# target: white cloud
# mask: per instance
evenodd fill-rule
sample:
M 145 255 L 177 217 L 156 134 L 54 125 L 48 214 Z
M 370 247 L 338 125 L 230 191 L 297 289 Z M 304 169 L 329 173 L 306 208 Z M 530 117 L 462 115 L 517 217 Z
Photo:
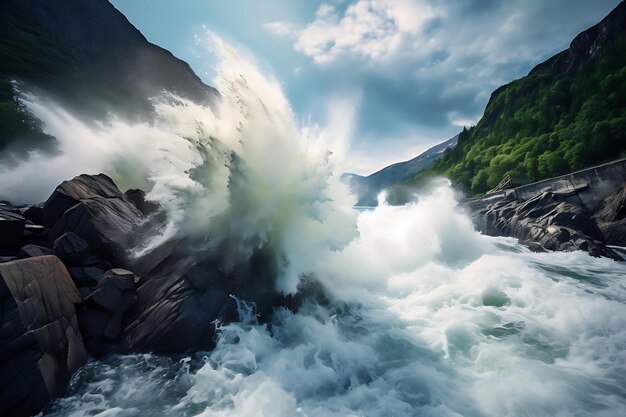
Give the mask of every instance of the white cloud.
M 299 51 L 311 57 L 316 62 L 321 64 L 331 61 L 344 54 L 353 54 L 366 59 L 377 59 L 393 55 L 403 43 L 420 32 L 428 21 L 435 17 L 433 9 L 426 3 L 407 0 L 357 0 L 348 6 L 345 12 L 341 13 L 333 6 L 323 3 L 317 10 L 315 20 L 299 32 L 295 47 Z
M 276 21 L 263 24 L 263 27 L 273 34 L 281 36 L 292 35 L 296 33 L 296 29 L 292 24 L 280 21 Z
M 359 120 L 359 136 L 371 152 L 374 147 L 379 161 L 402 156 L 383 148 L 393 143 L 408 150 L 412 144 L 424 145 L 451 137 L 464 126 L 475 124 L 482 113 L 491 93 L 498 87 L 524 75 L 538 63 L 568 46 L 575 35 L 596 23 L 618 4 L 618 0 L 450 0 L 325 0 L 309 18 L 309 22 L 275 22 L 266 28 L 290 37 L 294 49 L 310 59 L 313 65 L 303 65 L 309 79 L 316 77 L 315 89 L 310 89 L 309 94 L 354 88 L 363 89 L 363 103 Z M 356 157 L 353 169 L 360 173 L 374 168 L 375 159 Z M 408 128 L 423 132 L 406 141 L 392 140 Z

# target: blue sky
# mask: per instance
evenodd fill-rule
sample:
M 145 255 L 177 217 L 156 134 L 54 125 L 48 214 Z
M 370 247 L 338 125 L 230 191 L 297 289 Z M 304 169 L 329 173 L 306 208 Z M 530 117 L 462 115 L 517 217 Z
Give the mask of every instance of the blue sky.
M 353 173 L 368 174 L 390 163 L 411 158 L 430 146 L 452 137 L 466 125 L 474 124 L 480 117 L 492 91 L 499 86 L 524 75 L 537 64 L 566 47 L 575 35 L 599 21 L 618 4 L 620 0 L 329 0 L 325 2 L 309 0 L 111 0 L 150 41 L 171 51 L 189 64 L 206 82 L 211 83 L 213 64 L 208 56 L 198 53 L 195 37 L 209 30 L 232 44 L 279 80 L 296 113 L 303 118 L 323 122 L 329 101 L 335 98 L 345 98 L 357 109 L 356 129 L 347 166 Z

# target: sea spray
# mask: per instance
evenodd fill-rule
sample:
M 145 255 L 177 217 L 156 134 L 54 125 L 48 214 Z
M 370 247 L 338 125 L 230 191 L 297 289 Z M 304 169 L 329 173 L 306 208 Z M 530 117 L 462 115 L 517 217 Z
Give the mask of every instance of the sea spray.
M 90 364 L 74 380 L 68 396 L 56 402 L 46 415 L 95 415 L 106 410 L 113 415 L 226 416 L 619 416 L 626 411 L 625 373 L 626 359 L 626 289 L 623 284 L 625 265 L 606 259 L 594 259 L 583 253 L 531 253 L 511 239 L 485 237 L 472 230 L 468 219 L 458 207 L 451 189 L 443 183 L 415 203 L 402 207 L 381 207 L 358 215 L 359 237 L 348 246 L 325 260 L 330 276 L 317 275 L 332 296 L 325 303 L 307 302 L 297 313 L 278 308 L 268 323 L 258 323 L 251 308 L 240 308 L 241 321 L 221 326 L 215 350 L 183 359 L 141 355 L 114 357 Z M 154 400 L 153 392 L 164 394 Z
M 74 377 L 67 396 L 54 402 L 43 414 L 53 416 L 489 416 L 617 416 L 626 415 L 626 294 L 623 264 L 579 253 L 531 253 L 510 239 L 489 238 L 476 233 L 447 182 L 436 184 L 414 202 L 398 208 L 386 205 L 359 214 L 351 209 L 352 199 L 338 180 L 338 153 L 329 153 L 334 133 L 347 131 L 341 127 L 301 129 L 277 85 L 218 42 L 225 61 L 217 82 L 224 100 L 218 109 L 205 108 L 170 95 L 155 104 L 156 120 L 151 123 L 129 124 L 113 118 L 109 123 L 95 126 L 84 123 L 54 104 L 28 95 L 23 101 L 59 141 L 58 154 L 33 153 L 28 160 L 3 170 L 2 195 L 44 198 L 51 186 L 78 173 L 105 171 L 123 187 L 142 187 L 167 210 L 167 227 L 141 250 L 148 250 L 166 239 L 180 235 L 232 241 L 236 252 L 244 253 L 260 245 L 270 245 L 282 270 L 276 286 L 285 291 L 292 291 L 303 273 L 322 284 L 326 300 L 308 299 L 297 312 L 278 308 L 266 322 L 259 322 L 242 301 L 239 322 L 220 325 L 215 350 L 178 358 L 146 354 L 110 357 L 89 363 Z
M 284 292 L 295 292 L 301 276 L 312 271 L 319 252 L 342 247 L 355 236 L 353 200 L 340 180 L 340 160 L 350 133 L 352 110 L 341 103 L 330 107 L 329 125 L 325 128 L 315 125 L 299 126 L 277 81 L 261 74 L 255 66 L 240 57 L 218 38 L 212 37 L 211 42 L 220 59 L 216 83 L 223 100 L 213 108 L 202 106 L 168 93 L 154 100 L 155 119 L 149 123 L 129 123 L 113 116 L 108 123 L 85 123 L 52 102 L 30 95 L 22 96 L 22 103 L 44 123 L 45 131 L 58 139 L 58 153 L 51 155 L 33 151 L 28 159 L 13 166 L 0 168 L 4 180 L 0 186 L 0 195 L 18 202 L 25 199 L 40 200 L 58 183 L 81 173 L 105 173 L 110 175 L 121 188 L 141 188 L 147 191 L 147 198 L 160 203 L 167 215 L 167 223 L 151 238 L 136 247 L 136 256 L 145 254 L 169 239 L 183 237 L 205 242 L 198 250 L 222 244 L 228 247 L 230 258 L 246 260 L 257 248 L 270 247 L 281 275 L 276 280 L 276 288 Z

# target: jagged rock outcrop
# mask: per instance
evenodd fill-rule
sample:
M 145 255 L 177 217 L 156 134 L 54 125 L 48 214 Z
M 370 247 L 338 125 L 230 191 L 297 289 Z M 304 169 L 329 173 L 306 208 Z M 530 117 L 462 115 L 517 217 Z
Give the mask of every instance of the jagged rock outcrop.
M 67 232 L 56 239 L 53 244 L 53 254 L 63 261 L 62 262 L 68 266 L 73 266 L 82 265 L 89 254 L 90 246 L 86 241 L 76 234 L 72 232 Z
M 626 183 L 622 188 L 616 191 L 607 197 L 601 205 L 601 208 L 595 213 L 593 217 L 596 222 L 603 233 L 606 243 L 610 245 L 626 246 Z
M 521 203 L 512 199 L 498 201 L 473 214 L 475 222 L 480 231 L 493 236 L 508 236 L 518 238 L 522 243 L 526 243 L 532 248 L 538 245 L 546 249 L 556 251 L 573 251 L 580 250 L 588 252 L 590 255 L 621 259 L 614 251 L 606 246 L 602 233 L 595 222 L 583 207 L 566 201 L 561 195 L 551 192 L 544 192 Z
M 479 230 L 489 235 L 514 237 L 533 248 L 563 251 L 583 250 L 594 256 L 608 257 L 619 260 L 623 257 L 609 246 L 624 246 L 626 242 L 626 208 L 626 160 L 620 160 L 547 180 L 507 189 L 479 199 L 468 200 L 464 203 Z
M 151 215 L 157 212 L 159 208 L 159 204 L 152 201 L 146 200 L 146 194 L 143 190 L 137 189 L 128 189 L 124 194 L 130 201 L 134 203 L 136 207 L 140 212 L 146 216 Z
M 62 262 L 54 256 L 40 256 L 32 258 L 0 264 L 0 415 L 17 417 L 34 415 L 52 399 L 63 394 L 72 375 L 85 362 L 87 357 L 79 329 L 74 305 L 81 302 L 79 294 Z
M 143 221 L 143 215 L 129 199 L 121 192 L 110 178 L 102 173 L 98 175 L 81 175 L 69 181 L 63 182 L 54 192 L 45 203 L 43 207 L 43 218 L 46 226 L 50 228 L 50 240 L 56 240 L 68 232 L 72 232 L 87 242 L 91 250 L 103 259 L 118 262 L 118 266 L 124 262 L 128 250 L 134 246 L 133 231 Z
M 0 250 L 6 250 L 19 249 L 23 243 L 24 239 L 23 240 L 26 219 L 22 215 L 12 210 L 10 206 L 4 205 L 0 205 Z
M 78 314 L 80 326 L 84 337 L 86 346 L 91 352 L 99 355 L 114 352 L 121 351 L 118 341 L 119 335 L 122 328 L 122 322 L 124 314 L 128 309 L 134 305 L 138 298 L 135 286 L 135 274 L 123 269 L 115 268 L 104 273 L 92 293 L 86 297 Z
M 139 298 L 137 303 L 128 316 L 128 322 L 123 332 L 124 347 L 129 351 L 153 351 L 163 353 L 181 353 L 194 348 L 208 349 L 215 332 L 215 320 L 224 322 L 236 319 L 235 301 L 229 297 L 227 277 L 209 262 L 200 262 L 191 255 L 172 254 L 159 264 L 143 279 L 147 280 L 138 289 Z

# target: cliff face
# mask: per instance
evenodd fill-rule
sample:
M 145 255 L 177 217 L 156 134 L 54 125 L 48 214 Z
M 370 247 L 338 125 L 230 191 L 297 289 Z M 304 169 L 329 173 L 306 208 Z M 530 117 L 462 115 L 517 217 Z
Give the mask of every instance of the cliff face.
M 526 183 L 556 176 L 615 159 L 626 154 L 626 2 L 621 2 L 604 20 L 575 37 L 569 48 L 535 67 L 527 76 L 499 88 L 492 95 L 483 116 L 476 126 L 460 135 L 458 147 L 448 152 L 435 164 L 432 174 L 443 174 L 472 193 L 482 193 L 496 186 L 508 174 L 516 183 Z
M 564 73 L 572 73 L 580 70 L 586 65 L 601 58 L 607 47 L 613 44 L 626 30 L 626 4 L 622 2 L 606 17 L 601 22 L 576 36 L 568 49 L 544 62 L 531 71 L 531 74 L 549 67 L 553 74 Z
M 106 0 L 3 0 L 0 4 L 0 88 L 0 115 L 3 123 L 11 110 L 17 111 L 13 89 L 8 80 L 16 80 L 26 89 L 41 89 L 75 111 L 90 117 L 103 117 L 110 109 L 131 117 L 139 117 L 151 110 L 148 98 L 156 96 L 165 89 L 197 102 L 210 103 L 219 97 L 215 89 L 204 84 L 186 63 L 173 56 L 170 52 L 150 43 L 125 17 Z M 8 136 L 19 132 L 0 132 L 0 145 L 12 139 Z

